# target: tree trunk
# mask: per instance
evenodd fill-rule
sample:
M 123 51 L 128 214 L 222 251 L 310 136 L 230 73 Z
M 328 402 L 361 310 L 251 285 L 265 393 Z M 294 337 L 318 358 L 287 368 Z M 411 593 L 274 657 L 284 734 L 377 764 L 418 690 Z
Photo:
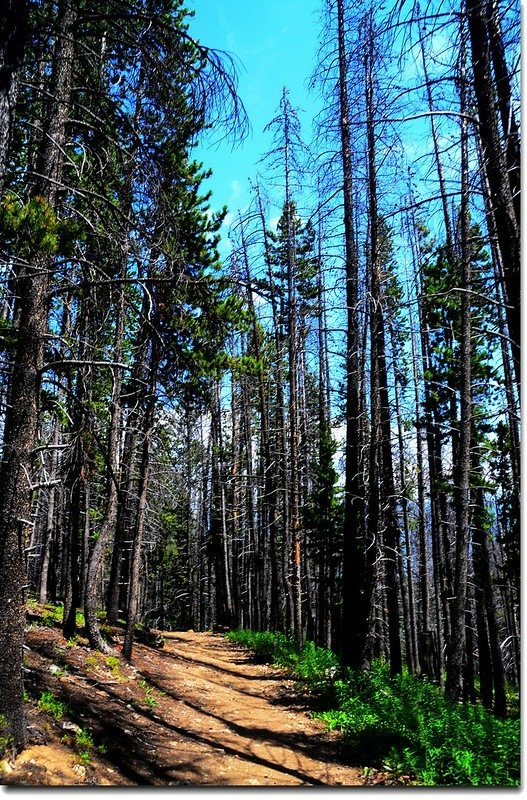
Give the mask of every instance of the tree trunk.
M 512 346 L 513 363 L 517 382 L 520 385 L 521 371 L 520 347 L 521 343 L 521 312 L 520 307 L 521 285 L 520 236 L 520 222 L 516 212 L 519 207 L 519 188 L 513 200 L 506 156 L 502 146 L 498 122 L 498 111 L 495 100 L 496 90 L 492 76 L 491 45 L 483 0 L 467 0 L 467 16 L 471 47 L 471 56 L 473 76 L 473 87 L 476 100 L 479 121 L 478 130 L 481 141 L 484 167 L 490 191 L 490 204 L 494 218 L 499 248 L 503 258 L 507 319 Z M 519 163 L 511 172 L 515 185 L 519 186 Z M 495 47 L 498 40 L 494 30 L 493 39 Z
M 7 165 L 8 154 L 14 123 L 16 102 L 20 80 L 20 71 L 23 61 L 27 35 L 27 25 L 29 9 L 29 0 L 4 0 L 0 13 L 0 29 L 1 33 L 0 42 L 0 192 L 3 186 Z
M 344 216 L 346 302 L 347 309 L 346 382 L 345 414 L 346 418 L 345 481 L 342 598 L 342 623 L 341 644 L 343 661 L 347 666 L 362 667 L 369 610 L 368 592 L 365 580 L 363 537 L 364 533 L 364 494 L 361 478 L 362 469 L 360 432 L 362 423 L 360 418 L 361 398 L 360 394 L 359 361 L 360 335 L 358 313 L 358 258 L 356 250 L 353 204 L 353 176 L 346 45 L 345 36 L 344 0 L 337 0 L 338 51 L 339 71 L 339 109 L 340 157 L 342 165 Z
M 87 634 L 91 646 L 103 652 L 108 652 L 112 650 L 102 637 L 97 620 L 97 607 L 100 577 L 106 550 L 111 533 L 115 526 L 118 508 L 118 498 L 119 441 L 121 426 L 121 411 L 120 400 L 122 381 L 122 371 L 120 367 L 114 367 L 110 425 L 106 455 L 106 509 L 100 528 L 99 535 L 93 547 L 89 558 L 86 578 L 84 610 Z M 121 359 L 124 334 L 124 292 L 120 291 L 117 307 L 117 312 L 114 348 L 114 359 L 117 364 Z
M 49 298 L 50 260 L 48 254 L 36 251 L 27 266 L 22 267 L 17 279 L 18 313 L 19 324 L 12 371 L 9 383 L 9 402 L 5 417 L 2 462 L 0 466 L 0 635 L 0 712 L 6 719 L 6 731 L 17 751 L 23 748 L 25 740 L 22 669 L 25 614 L 25 562 L 24 553 L 31 514 L 31 487 L 32 457 L 37 431 L 44 338 L 46 333 Z M 60 8 L 59 31 L 54 59 L 53 90 L 47 137 L 41 154 L 41 177 L 33 186 L 33 197 L 40 196 L 53 210 L 61 171 L 62 148 L 65 136 L 74 48 L 72 30 L 76 15 L 74 0 L 65 0 Z
M 445 689 L 448 697 L 454 702 L 460 699 L 463 667 L 466 655 L 465 622 L 470 532 L 470 478 L 472 431 L 472 349 L 471 338 L 472 332 L 471 309 L 471 262 L 469 236 L 468 179 L 468 142 L 466 117 L 461 117 L 461 206 L 460 210 L 461 246 L 460 258 L 461 264 L 461 352 L 460 356 L 461 366 L 459 443 L 459 467 L 457 474 L 458 485 L 455 497 L 456 507 L 456 542 L 453 598 L 451 608 L 451 619 L 450 640 L 447 646 L 447 672 Z M 464 73 L 461 77 L 461 114 L 466 112 Z
M 127 620 L 122 652 L 125 659 L 131 661 L 135 627 L 139 607 L 140 591 L 140 573 L 143 537 L 145 524 L 150 458 L 150 447 L 153 424 L 155 399 L 151 395 L 147 400 L 147 405 L 143 422 L 143 439 L 139 478 L 137 514 L 132 549 L 127 615 Z

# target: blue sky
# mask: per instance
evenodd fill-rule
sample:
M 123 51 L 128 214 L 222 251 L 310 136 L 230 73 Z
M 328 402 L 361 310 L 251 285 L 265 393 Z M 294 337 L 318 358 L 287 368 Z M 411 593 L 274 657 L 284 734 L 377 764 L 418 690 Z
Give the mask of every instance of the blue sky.
M 306 114 L 301 116 L 304 139 L 309 140 L 311 133 L 310 121 L 313 112 L 312 101 L 307 95 L 307 81 L 315 63 L 320 27 L 318 20 L 322 4 L 321 0 L 189 0 L 187 6 L 196 12 L 190 23 L 190 32 L 206 46 L 230 52 L 238 61 L 239 95 L 245 106 L 251 126 L 251 132 L 242 145 L 232 149 L 232 143 L 224 142 L 217 146 L 202 146 L 195 153 L 205 166 L 213 169 L 214 174 L 208 184 L 213 193 L 211 201 L 213 208 L 219 208 L 226 204 L 234 215 L 249 203 L 249 180 L 256 177 L 257 161 L 270 146 L 269 134 L 263 134 L 264 127 L 276 114 L 283 87 L 288 86 L 292 106 L 305 110 Z

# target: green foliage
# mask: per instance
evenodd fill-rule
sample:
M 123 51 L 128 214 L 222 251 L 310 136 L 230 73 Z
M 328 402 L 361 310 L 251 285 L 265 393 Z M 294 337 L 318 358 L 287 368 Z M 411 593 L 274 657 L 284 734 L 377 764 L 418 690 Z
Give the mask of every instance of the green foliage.
M 105 657 L 105 662 L 106 666 L 110 669 L 113 677 L 117 680 L 122 680 L 122 675 L 120 669 L 121 663 L 119 658 L 115 656 L 109 656 Z
M 148 684 L 147 680 L 141 679 L 139 682 L 140 687 L 145 691 L 144 701 L 150 709 L 155 708 L 158 704 L 158 700 L 153 696 L 154 688 Z
M 396 775 L 413 775 L 417 784 L 431 786 L 519 786 L 520 774 L 520 719 L 499 719 L 480 705 L 453 705 L 444 696 L 442 690 L 426 680 L 407 674 L 391 677 L 388 664 L 380 660 L 375 662 L 369 671 L 340 670 L 336 655 L 307 641 L 300 649 L 289 637 L 279 634 L 243 630 L 227 633 L 229 640 L 250 648 L 264 661 L 287 667 L 323 698 L 327 709 L 317 714 L 330 728 L 342 731 L 351 753 L 362 763 L 391 771 Z
M 92 735 L 87 729 L 82 728 L 75 731 L 73 735 L 65 734 L 62 738 L 63 742 L 74 749 L 76 753 L 76 761 L 86 766 L 90 764 L 92 760 L 95 751 L 101 754 L 107 753 L 107 748 L 105 744 L 96 745 Z
M 57 605 L 47 604 L 44 608 L 42 614 L 42 622 L 44 626 L 49 627 L 54 627 L 58 624 L 62 624 L 64 605 Z
M 307 641 L 300 648 L 292 638 L 280 633 L 260 632 L 242 630 L 229 632 L 227 636 L 229 640 L 250 648 L 254 651 L 257 659 L 265 663 L 272 663 L 289 669 L 314 691 L 321 695 L 326 694 L 332 682 L 333 676 L 338 669 L 338 658 L 332 651 L 316 646 L 312 641 Z
M 84 729 L 79 730 L 81 731 L 76 731 L 75 734 L 74 746 L 77 751 L 81 763 L 86 765 L 91 762 L 93 750 L 95 749 L 95 744 L 92 735 Z
M 293 645 L 292 640 L 280 633 L 260 632 L 249 630 L 229 631 L 225 636 L 231 641 L 253 650 L 256 658 L 263 663 L 281 663 L 282 658 L 286 657 Z
M 43 692 L 38 702 L 38 706 L 39 710 L 52 716 L 56 721 L 60 721 L 67 712 L 67 707 L 50 692 Z
M 54 605 L 50 603 L 45 605 L 42 612 L 42 624 L 47 627 L 55 627 L 63 624 L 64 607 L 62 604 Z M 80 610 L 76 610 L 76 625 L 80 628 L 84 627 L 85 623 L 84 613 Z
M 40 196 L 33 197 L 24 203 L 14 194 L 8 193 L 0 201 L 0 230 L 7 241 L 11 243 L 22 257 L 28 257 L 32 254 L 39 253 L 51 256 L 61 253 L 65 255 L 71 254 L 75 239 L 81 237 L 81 228 L 71 220 L 60 221 L 46 199 Z
M 427 681 L 405 674 L 391 679 L 388 665 L 377 661 L 369 672 L 347 672 L 344 680 L 336 681 L 334 688 L 337 710 L 326 711 L 320 715 L 330 727 L 342 730 L 349 746 L 359 758 L 366 758 L 385 768 L 414 775 L 421 785 L 516 785 L 519 780 L 519 720 L 499 720 L 480 705 L 452 705 L 444 696 L 441 690 Z

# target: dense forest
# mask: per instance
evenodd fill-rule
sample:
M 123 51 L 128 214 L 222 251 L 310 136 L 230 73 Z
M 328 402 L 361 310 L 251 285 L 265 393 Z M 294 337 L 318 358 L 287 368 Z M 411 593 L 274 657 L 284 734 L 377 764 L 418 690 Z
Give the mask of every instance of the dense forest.
M 520 211 L 519 4 L 491 0 L 379 3 L 320 0 L 320 47 L 308 85 L 322 110 L 309 132 L 285 87 L 267 129 L 269 148 L 255 169 L 252 203 L 230 224 L 228 244 L 219 241 L 225 214 L 211 210 L 207 165 L 197 162 L 194 151 L 208 134 L 242 140 L 248 125 L 232 58 L 194 39 L 191 16 L 180 0 L 3 0 L 0 11 L 0 413 L 3 444 L 0 471 L 0 709 L 11 744 L 19 751 L 25 742 L 23 663 L 26 605 L 30 598 L 62 607 L 64 637 L 74 637 L 81 608 L 91 648 L 110 653 L 100 619 L 125 626 L 123 656 L 130 660 L 138 627 L 166 630 L 249 629 L 274 632 L 332 649 L 347 666 L 364 671 L 383 658 L 392 672 L 428 676 L 453 702 L 478 703 L 505 717 L 507 685 L 518 687 L 520 675 Z

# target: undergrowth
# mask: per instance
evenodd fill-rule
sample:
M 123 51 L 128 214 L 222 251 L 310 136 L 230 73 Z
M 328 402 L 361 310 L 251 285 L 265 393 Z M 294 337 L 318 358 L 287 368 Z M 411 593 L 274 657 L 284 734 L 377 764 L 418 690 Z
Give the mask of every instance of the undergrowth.
M 60 721 L 69 710 L 67 707 L 50 692 L 47 691 L 42 693 L 38 703 L 39 710 L 52 716 L 56 721 Z
M 324 710 L 316 714 L 330 728 L 342 731 L 347 747 L 360 764 L 391 771 L 395 776 L 411 775 L 417 784 L 429 786 L 493 786 L 520 785 L 520 719 L 499 719 L 480 705 L 454 705 L 446 699 L 441 689 L 426 680 L 406 673 L 392 678 L 387 663 L 376 661 L 368 672 L 340 668 L 336 654 L 308 642 L 299 648 L 292 638 L 276 633 L 243 630 L 228 633 L 226 638 L 251 649 L 259 660 L 287 668 L 315 693 Z

